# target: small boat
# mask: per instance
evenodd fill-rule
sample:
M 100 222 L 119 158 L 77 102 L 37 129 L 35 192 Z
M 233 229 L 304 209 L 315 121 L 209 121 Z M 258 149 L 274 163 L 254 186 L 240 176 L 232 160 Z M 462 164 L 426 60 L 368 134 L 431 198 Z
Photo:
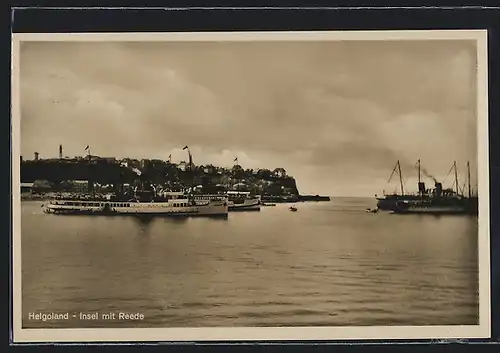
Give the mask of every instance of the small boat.
M 290 211 L 295 212 L 297 211 L 297 207 L 295 206 L 290 206 L 289 209 Z
M 378 208 L 370 209 L 372 208 L 367 208 L 366 211 L 368 213 L 378 213 Z
M 277 205 L 274 203 L 263 203 L 260 205 L 267 207 L 273 207 Z
M 251 196 L 250 192 L 236 191 L 228 191 L 226 194 L 228 198 L 228 211 L 260 211 L 261 206 L 261 202 L 260 197 L 256 196 Z
M 228 211 L 260 211 L 261 206 L 261 202 L 259 197 L 255 196 L 250 196 L 250 192 L 244 192 L 229 191 L 225 195 L 215 194 L 200 194 L 192 195 L 192 197 L 197 203 L 204 202 L 207 200 L 214 200 L 227 199 L 228 207 Z M 181 198 L 185 198 L 189 195 L 183 192 L 171 192 L 167 191 L 162 193 L 164 197 L 176 199 Z

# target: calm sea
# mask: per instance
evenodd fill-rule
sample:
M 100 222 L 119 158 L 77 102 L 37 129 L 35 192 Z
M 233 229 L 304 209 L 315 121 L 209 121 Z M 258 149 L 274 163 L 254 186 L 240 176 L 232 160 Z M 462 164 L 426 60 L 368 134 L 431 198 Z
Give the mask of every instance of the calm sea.
M 339 198 L 328 202 L 298 203 L 298 212 L 289 212 L 287 204 L 261 208 L 261 212 L 231 213 L 228 220 L 194 218 L 185 220 L 156 219 L 146 224 L 132 218 L 45 215 L 40 202 L 22 202 L 22 285 L 23 327 L 185 327 L 208 326 L 320 326 L 373 325 L 478 325 L 478 251 L 477 218 L 465 216 L 426 216 L 365 213 L 365 208 L 374 206 L 372 199 Z M 69 313 L 69 320 L 29 320 L 30 313 Z M 120 312 L 143 314 L 143 320 L 131 321 L 117 318 Z M 82 320 L 79 313 L 99 314 L 96 320 Z M 115 320 L 102 316 L 115 312 Z

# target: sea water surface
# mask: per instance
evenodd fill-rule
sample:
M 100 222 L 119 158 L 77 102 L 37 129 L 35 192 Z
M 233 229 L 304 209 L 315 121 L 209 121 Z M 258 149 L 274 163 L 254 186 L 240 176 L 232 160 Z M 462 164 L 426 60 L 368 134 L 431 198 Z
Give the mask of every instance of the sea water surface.
M 147 223 L 125 217 L 76 216 L 47 215 L 42 212 L 41 202 L 22 202 L 22 295 L 23 327 L 168 327 L 251 326 L 454 325 L 478 325 L 478 217 L 379 214 L 366 213 L 365 208 L 374 206 L 372 199 L 338 198 L 328 202 L 297 203 L 298 212 L 290 212 L 285 204 L 264 208 L 259 212 L 231 212 L 227 220 L 196 218 L 182 220 L 156 219 Z M 33 320 L 35 313 L 68 313 L 68 320 Z M 137 321 L 118 319 L 118 313 L 141 313 L 144 317 Z M 92 320 L 83 320 L 81 313 L 96 314 Z

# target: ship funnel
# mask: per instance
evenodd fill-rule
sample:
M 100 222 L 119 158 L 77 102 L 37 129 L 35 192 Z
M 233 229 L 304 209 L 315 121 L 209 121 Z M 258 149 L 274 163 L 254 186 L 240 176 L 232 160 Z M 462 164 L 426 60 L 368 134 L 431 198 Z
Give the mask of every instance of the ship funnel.
M 419 182 L 418 185 L 418 189 L 420 193 L 421 193 L 425 192 L 426 188 L 425 190 L 425 183 L 423 182 Z
M 442 195 L 442 184 L 438 182 L 435 182 L 435 184 L 436 196 L 439 197 Z

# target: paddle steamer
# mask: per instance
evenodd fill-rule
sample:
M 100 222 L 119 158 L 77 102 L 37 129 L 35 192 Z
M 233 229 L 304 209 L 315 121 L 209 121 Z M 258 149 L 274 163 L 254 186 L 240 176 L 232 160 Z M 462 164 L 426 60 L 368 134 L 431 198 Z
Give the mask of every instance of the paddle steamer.
M 228 213 L 228 204 L 226 199 L 217 199 L 201 201 L 187 198 L 175 199 L 159 201 L 142 202 L 138 200 L 120 201 L 96 200 L 56 199 L 51 201 L 45 205 L 44 213 L 68 215 L 125 215 L 148 216 L 175 216 L 179 217 L 194 216 L 221 217 L 227 217 Z

